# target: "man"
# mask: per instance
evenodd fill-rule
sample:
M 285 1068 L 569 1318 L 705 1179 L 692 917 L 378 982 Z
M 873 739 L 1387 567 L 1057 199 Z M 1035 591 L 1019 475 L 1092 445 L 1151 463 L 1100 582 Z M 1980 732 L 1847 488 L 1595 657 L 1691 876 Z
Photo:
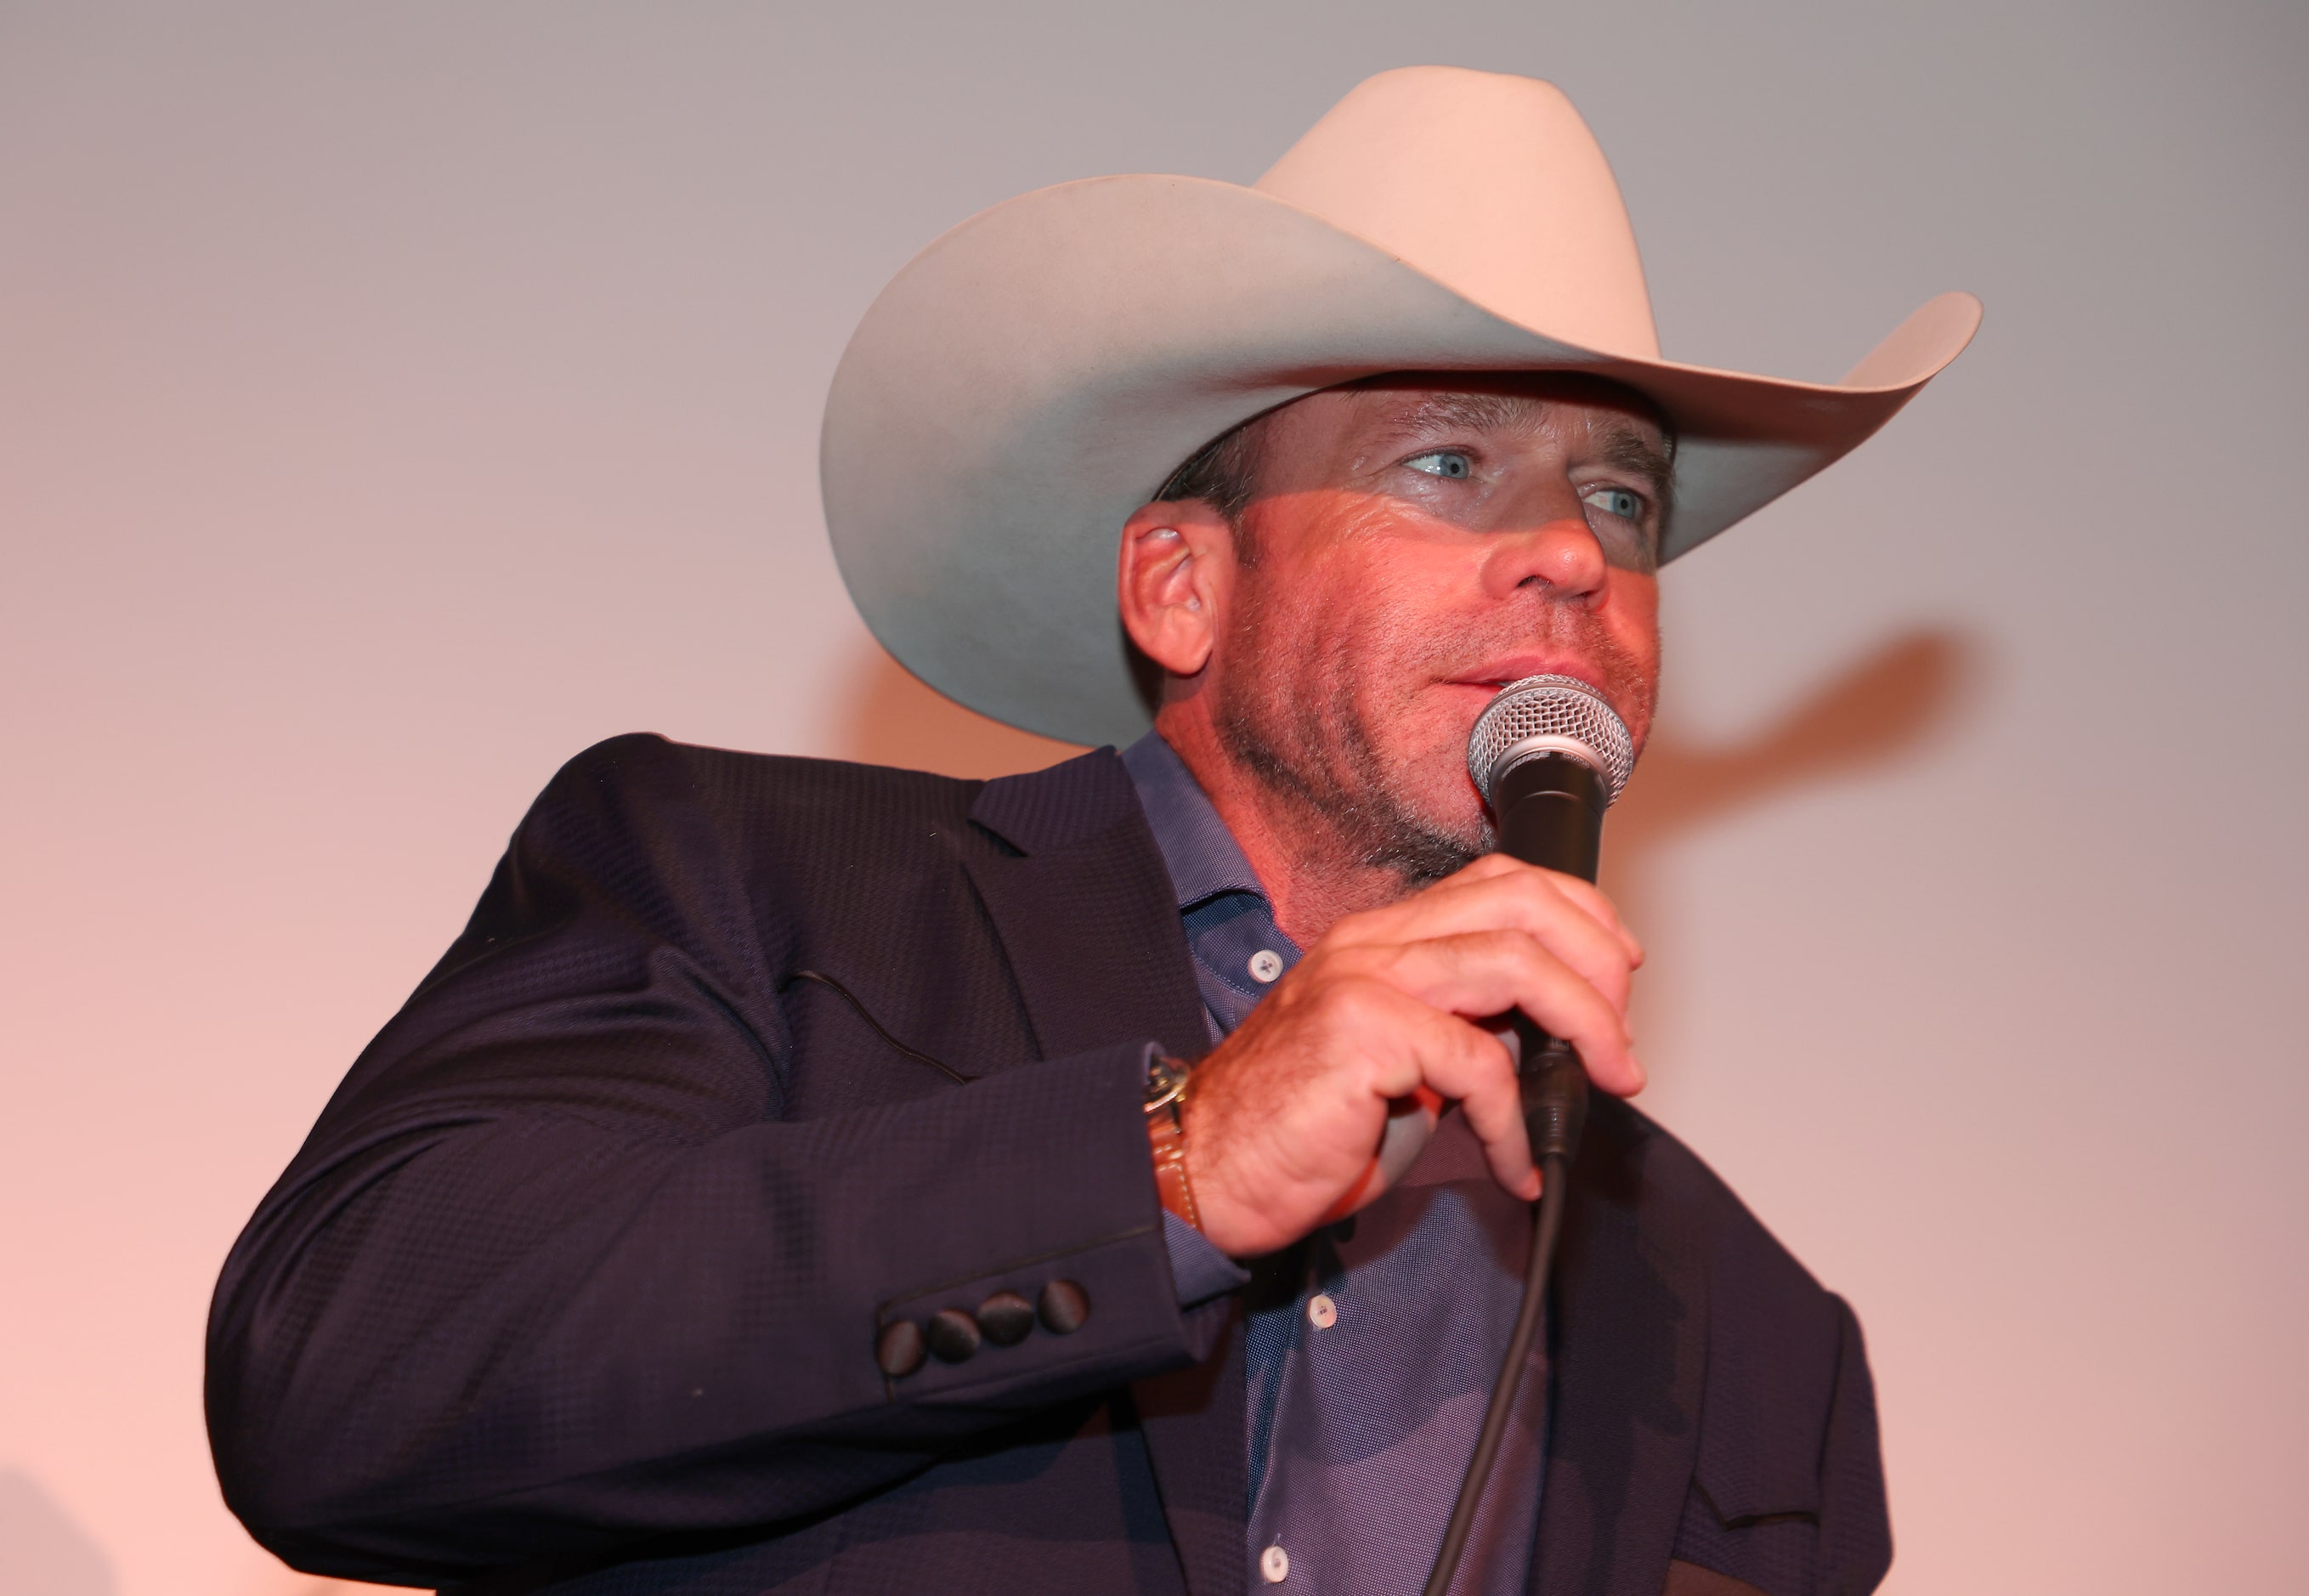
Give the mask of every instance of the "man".
M 1169 177 L 1073 184 L 999 206 L 926 250 L 869 313 L 830 396 L 824 460 L 829 521 L 851 588 L 883 641 L 935 686 L 1026 727 L 1130 746 L 990 784 L 618 738 L 574 760 L 532 809 L 464 935 L 359 1061 L 228 1263 L 211 1332 L 210 1414 L 227 1499 L 270 1547 L 311 1570 L 478 1592 L 1417 1590 L 1434 1555 L 1512 1320 L 1536 1179 L 1496 1017 L 1517 1008 L 1573 1044 L 1606 1093 L 1642 1085 L 1624 1014 L 1639 947 L 1593 887 L 1496 857 L 1462 754 L 1472 720 L 1500 684 L 1542 671 L 1582 677 L 1643 738 L 1657 682 L 1656 566 L 1856 445 L 1962 347 L 1977 313 L 1962 296 L 1933 302 L 1840 386 L 1780 383 L 1660 362 L 1627 223 L 1600 152 L 1560 93 L 1527 80 L 1416 68 L 1360 87 L 1252 189 Z M 1890 1559 L 1869 1383 L 1855 1325 L 1685 1150 L 1632 1110 L 1604 1102 L 1572 1177 L 1555 1314 L 1454 1590 L 1800 1594 L 1870 1589 Z

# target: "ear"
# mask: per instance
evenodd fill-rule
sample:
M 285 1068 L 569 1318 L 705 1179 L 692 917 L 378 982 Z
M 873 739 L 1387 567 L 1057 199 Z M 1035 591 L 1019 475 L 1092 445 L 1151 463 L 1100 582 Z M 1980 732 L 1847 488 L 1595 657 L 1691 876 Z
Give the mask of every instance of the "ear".
M 1121 534 L 1118 565 L 1118 605 L 1124 626 L 1134 643 L 1171 677 L 1190 678 L 1201 672 L 1210 659 L 1233 579 L 1232 532 L 1225 520 L 1202 500 L 1146 504 L 1127 520 Z

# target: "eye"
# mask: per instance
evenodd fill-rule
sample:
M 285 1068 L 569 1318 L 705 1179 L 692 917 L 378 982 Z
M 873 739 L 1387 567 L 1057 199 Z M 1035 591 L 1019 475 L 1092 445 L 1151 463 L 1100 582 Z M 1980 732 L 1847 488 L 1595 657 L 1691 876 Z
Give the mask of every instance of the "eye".
M 1632 490 L 1611 486 L 1599 486 L 1587 490 L 1581 495 L 1583 502 L 1604 513 L 1631 522 L 1640 521 L 1645 506 L 1645 500 L 1641 495 Z
M 1433 476 L 1453 479 L 1466 479 L 1472 474 L 1472 460 L 1467 454 L 1455 450 L 1438 450 L 1414 456 L 1404 462 L 1408 468 Z

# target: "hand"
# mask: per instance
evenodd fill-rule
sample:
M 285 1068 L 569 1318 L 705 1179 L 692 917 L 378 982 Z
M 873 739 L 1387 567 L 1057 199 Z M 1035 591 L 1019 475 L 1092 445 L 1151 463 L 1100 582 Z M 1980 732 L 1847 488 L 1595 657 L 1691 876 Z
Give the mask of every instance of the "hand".
M 1523 1124 L 1510 1047 L 1482 1022 L 1517 1008 L 1577 1048 L 1596 1087 L 1626 1097 L 1645 1083 L 1624 1020 L 1631 975 L 1644 953 L 1599 890 L 1578 879 L 1492 854 L 1397 903 L 1342 919 L 1273 989 L 1240 1029 L 1197 1067 L 1183 1111 L 1187 1169 L 1206 1237 L 1236 1257 L 1270 1252 L 1371 1202 L 1392 1178 L 1376 1156 L 1389 1116 L 1413 1099 L 1431 1120 L 1447 1099 L 1458 1100 L 1501 1186 L 1528 1201 L 1540 1188 Z

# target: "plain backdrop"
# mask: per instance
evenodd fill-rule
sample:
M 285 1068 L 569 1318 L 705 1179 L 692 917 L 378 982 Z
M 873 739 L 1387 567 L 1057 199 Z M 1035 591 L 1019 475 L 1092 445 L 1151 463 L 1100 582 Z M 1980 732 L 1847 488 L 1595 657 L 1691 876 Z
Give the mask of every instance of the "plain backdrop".
M 1930 293 L 1964 287 L 1987 303 L 1981 339 L 1903 418 L 1850 461 L 1666 573 L 1667 718 L 1607 842 L 1608 881 L 1652 947 L 1639 1014 L 1655 1113 L 1697 1146 L 1867 1324 L 1881 1393 L 1903 1592 L 2221 1592 L 2293 1588 L 2309 1418 L 2304 1051 L 2305 532 L 2309 9 L 2276 4 L 0 4 L 0 1596 L 285 1596 L 326 1589 L 257 1550 L 220 1505 L 199 1411 L 203 1316 L 224 1251 L 357 1051 L 455 933 L 525 802 L 571 753 L 618 731 L 993 774 L 1065 753 L 949 709 L 891 666 L 859 625 L 825 547 L 814 466 L 817 410 L 844 338 L 879 285 L 941 229 L 1028 187 L 1115 170 L 1250 179 L 1362 75 L 1440 61 L 1552 77 L 1596 127 L 1627 192 L 1670 355 L 1794 376 L 1834 377 Z

